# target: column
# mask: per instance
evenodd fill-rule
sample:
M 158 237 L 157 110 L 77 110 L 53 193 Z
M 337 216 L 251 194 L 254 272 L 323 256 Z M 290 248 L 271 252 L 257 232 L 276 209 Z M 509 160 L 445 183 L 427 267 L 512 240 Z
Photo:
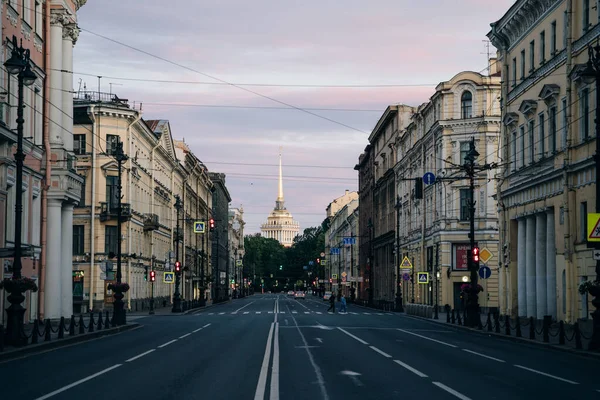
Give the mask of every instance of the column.
M 72 78 L 69 74 L 62 72 L 62 112 L 64 110 L 62 128 L 63 126 L 63 134 L 64 148 L 68 150 L 73 150 L 73 97 L 71 93 L 73 89 Z M 78 35 L 78 31 L 77 28 L 69 26 L 64 28 L 62 34 L 62 68 L 72 72 L 73 66 L 73 47 Z
M 54 199 L 49 199 L 47 206 L 47 241 L 46 246 L 47 256 L 45 277 L 44 310 L 44 314 L 46 318 L 55 319 L 61 317 L 61 277 L 61 253 L 62 249 L 61 245 L 62 239 L 61 235 L 62 219 L 61 213 L 62 205 L 62 200 Z
M 557 318 L 557 289 L 556 266 L 556 256 L 554 208 L 550 208 L 547 213 L 546 230 L 546 277 L 547 275 L 546 285 L 547 315 L 551 315 L 553 318 Z
M 526 220 L 526 287 L 527 309 L 527 317 L 536 316 L 536 285 L 535 272 L 536 264 L 535 260 L 536 254 L 535 247 L 536 243 L 535 239 L 536 227 L 536 221 L 534 216 L 529 216 Z
M 50 143 L 56 145 L 62 145 L 64 142 L 62 135 L 63 117 L 62 111 L 63 103 L 63 92 L 62 94 L 63 85 L 62 72 L 59 71 L 63 68 L 62 62 L 63 60 L 62 54 L 63 46 L 63 24 L 65 21 L 65 15 L 59 12 L 52 12 L 50 24 L 50 65 L 47 71 L 50 76 L 51 86 L 49 90 L 49 99 L 50 103 L 49 108 L 49 135 Z
M 518 218 L 518 232 L 517 255 L 517 269 L 518 279 L 517 283 L 518 289 L 518 296 L 517 300 L 518 304 L 518 316 L 527 316 L 527 301 L 526 278 L 526 254 L 527 250 L 526 243 L 526 218 Z
M 546 271 L 546 212 L 541 213 L 537 213 L 535 217 L 536 219 L 536 252 L 535 250 L 536 264 L 535 270 L 536 276 L 536 319 L 543 319 L 544 315 L 547 315 L 546 292 L 546 278 L 547 280 Z
M 61 274 L 61 308 L 62 312 L 61 315 L 68 319 L 73 313 L 72 275 L 73 271 L 72 254 L 73 228 L 73 214 L 74 204 L 66 204 L 62 207 L 61 214 L 61 237 L 62 241 L 61 252 L 61 262 L 60 266 Z

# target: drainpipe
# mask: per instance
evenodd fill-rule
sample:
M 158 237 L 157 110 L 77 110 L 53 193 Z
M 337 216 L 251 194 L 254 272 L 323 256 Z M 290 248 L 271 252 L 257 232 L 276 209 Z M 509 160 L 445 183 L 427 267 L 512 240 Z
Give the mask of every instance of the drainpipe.
M 90 171 L 91 179 L 91 195 L 90 228 L 90 284 L 88 309 L 93 311 L 93 301 L 95 293 L 94 291 L 95 275 L 95 227 L 96 205 L 96 173 L 95 169 L 96 163 L 96 136 L 99 135 L 100 126 L 95 116 L 95 106 L 91 106 L 88 114 L 92 122 L 92 146 L 91 167 Z
M 149 167 L 151 171 L 151 199 L 150 210 L 153 215 L 155 213 L 154 202 L 154 169 L 155 171 L 154 162 L 154 153 L 156 149 L 160 146 L 160 140 L 152 149 L 150 155 L 150 165 Z M 154 235 L 155 231 L 153 229 L 151 232 L 151 249 L 150 254 L 151 260 L 153 260 L 154 254 Z M 151 269 L 155 268 L 153 263 L 151 268 Z M 162 291 L 158 292 L 162 295 Z M 160 219 L 159 222 L 160 224 Z
M 567 26 L 564 28 L 567 30 L 566 59 L 566 71 L 567 75 L 566 92 L 566 123 L 564 135 L 566 136 L 566 140 L 565 157 L 563 163 L 563 203 L 564 221 L 563 228 L 565 264 L 566 274 L 566 301 L 567 305 L 566 316 L 566 321 L 570 322 L 574 321 L 574 310 L 576 303 L 576 291 L 572 290 L 576 282 L 576 274 L 572 260 L 572 249 L 571 242 L 569 210 L 570 197 L 569 172 L 571 141 L 571 123 L 572 85 L 569 75 L 572 69 L 572 30 L 573 32 L 572 21 L 573 9 L 572 0 L 567 0 Z
M 185 202 L 186 194 L 186 185 L 188 180 L 190 176 L 189 175 L 184 178 L 182 186 L 182 192 L 183 210 L 184 220 L 181 225 L 183 234 L 182 245 L 182 259 L 185 262 L 181 264 L 185 266 L 186 254 L 186 234 L 185 236 L 186 229 L 185 224 L 185 220 L 186 200 Z M 182 278 L 181 282 L 182 288 L 181 292 L 185 295 L 186 281 L 184 272 L 182 267 L 182 272 L 181 276 Z M 189 298 L 186 300 L 189 301 Z
M 42 187 L 41 212 L 41 244 L 42 250 L 40 258 L 40 271 L 38 303 L 38 318 L 43 321 L 45 312 L 44 308 L 45 284 L 46 250 L 47 252 L 47 206 L 48 200 L 47 198 L 51 183 L 51 160 L 52 156 L 49 138 L 49 118 L 49 101 L 44 101 L 43 110 L 44 119 L 43 128 L 43 144 L 46 155 L 45 166 L 45 181 Z M 49 68 L 50 64 L 50 6 L 46 3 L 44 34 L 45 58 L 44 62 L 45 68 Z M 47 100 L 50 88 L 50 74 L 46 74 L 44 85 L 44 99 Z
M 127 265 L 127 280 L 132 288 L 133 287 L 131 279 L 131 268 L 132 234 L 131 219 L 127 222 L 128 253 L 129 255 Z M 141 109 L 137 115 L 132 122 L 128 125 L 127 129 L 127 133 L 129 140 L 129 148 L 127 152 L 131 155 L 133 150 L 133 141 L 131 131 L 132 126 L 137 123 L 141 120 L 142 116 Z M 129 160 L 129 167 L 127 175 L 128 187 L 128 201 L 131 205 L 132 201 L 132 165 L 133 161 L 130 155 Z M 131 291 L 127 291 L 127 295 L 128 309 L 131 310 Z

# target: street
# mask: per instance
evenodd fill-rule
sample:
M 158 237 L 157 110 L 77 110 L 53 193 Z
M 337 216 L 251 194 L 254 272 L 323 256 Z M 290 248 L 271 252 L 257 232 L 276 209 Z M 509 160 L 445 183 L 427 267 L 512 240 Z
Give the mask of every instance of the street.
M 501 340 L 483 335 L 456 330 L 446 325 L 397 314 L 348 305 L 348 314 L 333 313 L 326 312 L 329 303 L 309 294 L 304 302 L 279 294 L 251 296 L 186 315 L 174 316 L 133 316 L 129 319 L 142 324 L 140 328 L 112 336 L 0 363 L 4 397 L 17 396 L 21 399 L 103 399 L 107 398 L 138 399 L 361 399 L 543 399 L 600 398 L 600 383 L 597 378 L 600 361 L 568 353 Z

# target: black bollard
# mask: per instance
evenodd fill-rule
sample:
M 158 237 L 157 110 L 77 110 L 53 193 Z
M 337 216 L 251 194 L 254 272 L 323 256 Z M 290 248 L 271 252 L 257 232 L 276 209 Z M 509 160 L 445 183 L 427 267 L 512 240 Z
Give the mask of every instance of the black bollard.
M 59 324 L 58 335 L 58 339 L 63 339 L 64 337 L 64 317 L 61 317 Z
M 548 315 L 543 316 L 543 342 L 545 343 L 549 343 L 549 332 L 551 324 L 551 319 L 552 317 Z
M 576 344 L 576 349 L 582 349 L 581 334 L 578 322 L 575 322 L 574 327 L 574 333 Z
M 89 321 L 88 332 L 90 333 L 94 332 L 94 328 L 95 320 L 94 322 L 93 312 L 90 312 L 90 317 Z
M 534 340 L 536 339 L 535 328 L 535 321 L 534 317 L 530 317 L 529 321 L 530 327 L 529 338 L 530 340 Z
M 105 314 L 105 329 L 110 329 L 111 325 L 110 327 L 109 311 L 106 311 Z
M 521 326 L 520 319 L 521 318 L 517 316 L 516 319 L 516 337 L 522 337 Z
M 509 336 L 511 335 L 510 324 L 510 318 L 507 314 L 505 317 L 505 332 L 507 336 Z
M 561 321 L 559 321 L 559 343 L 560 345 L 564 345 L 565 343 L 565 332 L 564 323 L 561 319 Z
M 72 315 L 70 321 L 69 332 L 69 336 L 74 336 L 75 334 L 75 319 L 74 315 Z
M 45 341 L 50 341 L 51 339 L 51 333 L 52 329 L 50 320 L 48 319 L 46 319 L 44 337 L 45 335 Z
M 487 326 L 487 330 L 488 332 L 492 332 L 493 328 L 492 327 L 491 313 L 488 313 L 486 324 Z
M 99 310 L 98 325 L 97 329 L 100 330 L 103 328 L 103 318 L 101 310 L 100 312 Z
M 451 323 L 454 324 L 455 324 L 456 320 L 455 311 L 455 309 L 452 309 L 451 316 Z
M 34 321 L 33 328 L 31 336 L 32 344 L 36 344 L 38 343 L 39 331 L 39 320 L 36 318 Z M 0 338 L 2 337 L 0 334 Z M 1 343 L 1 339 L 0 341 Z
M 84 315 L 80 314 L 79 321 L 79 332 L 80 334 L 84 334 L 85 332 L 84 321 L 83 316 Z
M 500 333 L 500 322 L 499 324 L 500 317 L 498 312 L 496 312 L 494 313 L 495 327 L 495 331 L 496 333 Z

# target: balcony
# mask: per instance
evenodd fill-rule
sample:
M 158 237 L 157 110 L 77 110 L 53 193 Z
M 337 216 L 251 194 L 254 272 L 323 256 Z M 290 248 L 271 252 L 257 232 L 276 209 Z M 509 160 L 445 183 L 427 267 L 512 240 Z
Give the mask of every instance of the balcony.
M 116 219 L 118 216 L 118 208 L 117 204 L 110 203 L 104 202 L 99 203 L 101 207 L 100 214 L 100 221 L 104 222 L 111 219 Z M 121 206 L 122 210 L 121 215 L 122 215 L 121 222 L 127 222 L 131 217 L 131 207 L 129 203 L 122 203 Z
M 148 214 L 144 214 L 144 231 L 151 231 L 159 229 L 159 219 L 158 215 L 154 214 L 146 213 Z

